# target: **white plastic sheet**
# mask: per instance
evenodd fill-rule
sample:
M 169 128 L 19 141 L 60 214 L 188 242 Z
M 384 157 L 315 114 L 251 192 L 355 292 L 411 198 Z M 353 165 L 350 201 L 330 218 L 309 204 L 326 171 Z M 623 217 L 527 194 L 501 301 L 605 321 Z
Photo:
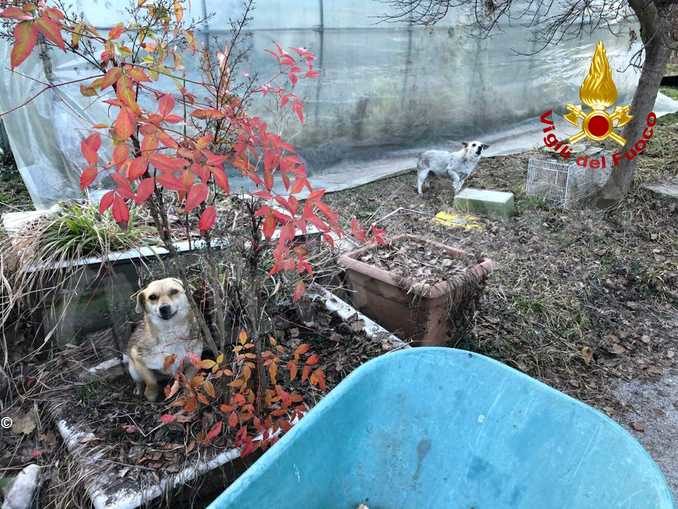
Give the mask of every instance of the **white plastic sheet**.
M 457 11 L 433 29 L 378 23 L 378 16 L 384 13 L 385 4 L 379 1 L 337 0 L 303 0 L 291 2 L 259 0 L 250 25 L 252 54 L 242 71 L 256 72 L 263 77 L 275 72 L 274 61 L 263 51 L 276 41 L 287 47 L 305 46 L 316 53 L 322 72 L 321 78 L 304 84 L 298 92 L 306 99 L 306 123 L 302 128 L 292 125 L 288 133 L 307 162 L 313 180 L 331 190 L 348 187 L 402 168 L 424 147 L 443 146 L 455 140 L 478 138 L 494 143 L 490 155 L 533 147 L 540 138 L 535 120 L 544 109 L 561 109 L 566 102 L 578 102 L 578 90 L 589 65 L 596 39 L 605 41 L 621 103 L 629 103 L 639 73 L 626 64 L 639 46 L 628 42 L 631 25 L 616 25 L 617 37 L 608 31 L 597 31 L 579 40 L 569 40 L 534 55 L 525 55 L 535 49 L 529 30 L 516 26 L 503 26 L 488 40 L 470 37 L 467 17 Z M 79 83 L 46 92 L 4 120 L 18 166 L 37 208 L 47 208 L 60 199 L 80 196 L 78 182 L 83 163 L 79 147 L 80 139 L 88 133 L 87 125 L 108 120 L 108 107 L 79 94 Z M 32 56 L 19 70 L 44 82 L 59 83 L 88 76 L 90 69 L 56 49 Z M 215 11 L 203 34 L 215 48 L 227 39 L 228 17 L 238 17 L 240 0 L 191 2 L 193 18 Z M 27 100 L 44 86 L 3 68 L 0 72 L 0 110 L 5 111 Z M 115 20 L 124 19 L 123 2 L 80 1 L 75 4 L 91 22 L 105 29 Z M 656 106 L 663 111 L 676 111 L 676 103 L 665 98 Z M 0 57 L 9 62 L 9 46 L 0 40 Z M 187 62 L 189 76 L 197 77 L 197 62 Z M 107 187 L 105 178 L 96 185 Z M 254 105 L 264 114 L 263 105 Z

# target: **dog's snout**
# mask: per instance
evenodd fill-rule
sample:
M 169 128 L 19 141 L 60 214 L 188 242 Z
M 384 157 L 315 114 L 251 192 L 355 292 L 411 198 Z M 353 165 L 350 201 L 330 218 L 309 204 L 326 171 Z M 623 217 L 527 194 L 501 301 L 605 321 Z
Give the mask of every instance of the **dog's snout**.
M 158 308 L 160 314 L 163 318 L 167 318 L 171 316 L 172 310 L 171 306 L 167 304 L 163 304 Z

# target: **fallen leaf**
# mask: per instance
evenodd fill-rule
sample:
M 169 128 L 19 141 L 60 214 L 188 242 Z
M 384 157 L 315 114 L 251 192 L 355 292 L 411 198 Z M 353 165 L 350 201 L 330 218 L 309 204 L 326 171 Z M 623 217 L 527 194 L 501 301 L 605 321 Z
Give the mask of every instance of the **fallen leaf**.
M 581 348 L 580 353 L 585 363 L 588 365 L 590 364 L 593 358 L 593 351 L 589 346 L 585 346 Z
M 633 422 L 632 421 L 631 426 L 635 431 L 642 432 L 646 431 L 645 430 L 644 426 L 641 423 L 637 422 Z
M 614 355 L 620 355 L 626 352 L 626 350 L 621 344 L 617 343 L 613 343 L 613 344 L 607 347 L 605 347 L 606 351 Z
M 23 434 L 28 435 L 33 432 L 36 427 L 36 423 L 32 412 L 29 412 L 24 415 L 14 419 L 11 429 L 14 433 L 18 435 Z

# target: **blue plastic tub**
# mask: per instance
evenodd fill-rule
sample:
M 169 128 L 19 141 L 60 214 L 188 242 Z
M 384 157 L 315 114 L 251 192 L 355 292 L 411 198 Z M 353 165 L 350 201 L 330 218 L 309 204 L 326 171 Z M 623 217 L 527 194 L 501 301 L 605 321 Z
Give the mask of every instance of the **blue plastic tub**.
M 408 349 L 379 357 L 360 367 L 329 394 L 311 412 L 208 507 L 215 509 L 355 509 L 360 502 L 372 509 L 499 509 L 503 508 L 550 509 L 673 509 L 670 491 L 660 470 L 639 443 L 616 423 L 590 407 L 492 359 L 464 351 L 441 348 Z

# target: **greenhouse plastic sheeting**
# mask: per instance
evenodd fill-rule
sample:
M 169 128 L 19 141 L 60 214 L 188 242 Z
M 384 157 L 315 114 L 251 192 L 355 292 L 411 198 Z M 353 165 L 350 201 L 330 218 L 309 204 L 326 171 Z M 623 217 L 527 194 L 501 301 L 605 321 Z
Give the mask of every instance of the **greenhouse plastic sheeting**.
M 316 53 L 321 78 L 304 82 L 297 92 L 306 100 L 306 123 L 301 127 L 291 121 L 286 134 L 301 151 L 315 184 L 334 190 L 360 184 L 411 166 L 418 151 L 433 146 L 442 147 L 463 139 L 478 138 L 493 144 L 489 156 L 531 148 L 540 142 L 537 118 L 545 109 L 561 110 L 566 102 L 578 102 L 578 89 L 588 69 L 595 41 L 604 40 L 622 102 L 629 102 L 639 74 L 626 64 L 639 46 L 628 42 L 631 25 L 616 25 L 617 37 L 609 31 L 595 32 L 577 41 L 566 41 L 528 57 L 537 47 L 531 40 L 534 34 L 518 26 L 502 26 L 491 39 L 472 37 L 468 17 L 456 11 L 432 29 L 378 22 L 388 6 L 379 0 L 303 0 L 287 1 L 258 0 L 250 26 L 252 55 L 242 70 L 268 76 L 276 72 L 275 62 L 264 50 L 277 42 L 286 47 L 306 47 Z M 43 92 L 37 99 L 4 118 L 16 161 L 37 209 L 51 206 L 56 200 L 80 195 L 78 183 L 83 166 L 79 145 L 93 123 L 107 121 L 108 109 L 94 98 L 81 97 L 78 83 Z M 55 83 L 82 78 L 95 71 L 57 50 L 35 52 L 20 68 L 20 73 Z M 216 49 L 228 39 L 228 19 L 239 16 L 241 0 L 192 2 L 190 16 L 200 20 L 205 14 L 216 13 L 203 26 L 201 37 Z M 0 110 L 5 111 L 26 101 L 44 85 L 3 68 L 0 72 Z M 83 11 L 89 21 L 102 29 L 109 28 L 111 21 L 125 18 L 122 8 L 127 2 L 79 1 L 75 2 L 75 11 Z M 677 103 L 662 97 L 658 109 L 675 112 Z M 10 49 L 6 41 L 0 41 L 0 57 L 8 63 Z M 188 77 L 196 77 L 198 61 L 186 61 Z M 105 177 L 95 185 L 103 189 L 109 185 Z M 253 105 L 265 116 L 262 104 Z M 244 181 L 234 179 L 235 188 Z

